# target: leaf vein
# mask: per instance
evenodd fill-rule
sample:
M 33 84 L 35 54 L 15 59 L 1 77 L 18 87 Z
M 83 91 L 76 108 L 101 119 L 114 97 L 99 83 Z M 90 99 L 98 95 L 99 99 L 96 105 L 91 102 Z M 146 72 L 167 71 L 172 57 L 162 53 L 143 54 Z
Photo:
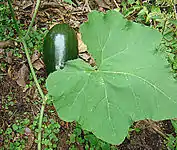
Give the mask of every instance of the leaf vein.
M 108 116 L 109 122 L 111 126 L 113 133 L 112 131 L 114 137 L 115 135 L 116 131 L 115 133 L 115 128 L 112 121 L 111 117 L 110 108 L 111 103 L 109 102 L 109 98 L 108 98 L 106 85 L 104 79 L 102 78 L 104 85 L 105 97 L 107 105 Z
M 156 90 L 158 91 L 167 98 L 169 98 L 167 99 L 174 101 L 172 102 L 177 103 L 173 100 L 172 100 L 173 99 L 169 96 L 161 89 L 146 79 L 143 78 L 143 77 L 130 73 L 126 72 L 122 72 L 110 71 L 101 71 L 99 72 L 105 73 L 116 74 L 120 74 L 132 76 L 137 78 L 143 81 L 152 87 Z
M 123 54 L 124 51 L 128 50 L 128 46 L 127 45 L 125 49 L 124 47 L 124 49 L 120 51 L 115 53 L 115 54 L 108 57 L 104 59 L 103 58 L 103 62 L 107 60 L 112 59 L 112 58 L 117 56 Z
M 133 88 L 131 83 L 129 82 L 129 87 L 131 91 L 134 98 L 137 110 L 141 110 L 139 104 L 139 102 Z M 126 74 L 125 76 L 126 80 L 129 81 L 129 80 Z
M 84 83 L 84 84 L 82 88 L 80 90 L 76 95 L 73 102 L 70 107 L 70 111 L 72 107 L 73 106 L 77 99 L 84 89 L 87 84 L 88 84 L 89 78 L 88 76 L 88 80 Z M 89 77 L 91 74 L 91 73 L 88 75 Z

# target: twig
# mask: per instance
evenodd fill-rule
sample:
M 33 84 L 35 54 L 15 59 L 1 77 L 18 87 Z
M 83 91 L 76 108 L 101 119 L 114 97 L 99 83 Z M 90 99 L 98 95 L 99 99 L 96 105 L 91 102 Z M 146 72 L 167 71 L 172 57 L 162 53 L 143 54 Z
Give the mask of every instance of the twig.
M 117 8 L 119 8 L 119 6 L 116 1 L 117 0 L 113 0 L 113 1 Z
M 167 139 L 167 137 L 160 129 L 155 123 L 154 125 L 154 122 L 150 120 L 145 120 L 145 123 L 149 124 L 151 128 L 159 134 L 164 138 Z
M 55 2 L 43 2 L 45 3 L 41 3 L 40 8 L 59 8 L 60 6 L 61 5 Z
M 87 7 L 89 12 L 91 12 L 91 8 L 90 8 L 88 0 L 85 0 L 84 8 L 86 6 Z

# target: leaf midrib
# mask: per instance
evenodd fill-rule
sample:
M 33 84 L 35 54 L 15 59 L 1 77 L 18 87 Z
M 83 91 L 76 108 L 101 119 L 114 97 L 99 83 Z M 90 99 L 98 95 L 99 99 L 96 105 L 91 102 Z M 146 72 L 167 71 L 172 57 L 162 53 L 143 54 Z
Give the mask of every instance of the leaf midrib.
M 168 99 L 175 103 L 176 103 L 172 98 L 159 87 L 154 84 L 147 79 L 144 78 L 135 74 L 127 72 L 112 71 L 108 71 L 104 70 L 106 71 L 98 70 L 94 71 L 96 70 L 90 70 L 86 71 L 77 71 L 78 74 L 80 72 L 89 73 L 89 76 L 93 73 L 97 72 L 98 73 L 102 73 L 113 74 L 117 74 L 117 75 L 119 74 L 126 75 L 130 76 L 135 77 L 144 82 L 145 83 L 146 83 L 152 87 L 157 91 L 163 95 Z M 72 71 L 70 72 L 64 72 L 67 73 L 74 73 L 74 74 L 77 72 Z M 89 77 L 87 78 L 89 79 Z
M 126 75 L 138 78 L 139 79 L 142 81 L 144 81 L 144 83 L 146 83 L 152 87 L 163 95 L 170 100 L 171 100 L 175 103 L 177 103 L 173 100 L 172 99 L 169 95 L 168 97 L 168 93 L 167 95 L 162 89 L 151 82 L 144 78 L 135 74 L 130 73 L 128 72 L 124 72 L 110 71 L 99 71 L 100 73 L 115 74 L 119 74 Z

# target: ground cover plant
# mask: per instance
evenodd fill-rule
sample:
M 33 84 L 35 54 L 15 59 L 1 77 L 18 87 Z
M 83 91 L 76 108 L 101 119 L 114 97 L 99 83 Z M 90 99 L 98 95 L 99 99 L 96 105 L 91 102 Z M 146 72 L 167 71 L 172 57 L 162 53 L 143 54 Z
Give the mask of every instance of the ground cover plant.
M 8 92 L 1 88 L 1 103 L 2 127 L 1 132 L 2 149 L 21 149 L 36 148 L 35 142 L 38 144 L 38 149 L 57 149 L 57 147 L 67 149 L 136 149 L 136 143 L 142 142 L 130 140 L 135 134 L 140 135 L 144 130 L 142 126 L 138 126 L 139 120 L 148 119 L 158 120 L 167 119 L 171 119 L 176 117 L 176 91 L 176 78 L 176 18 L 175 2 L 169 1 L 158 2 L 144 1 L 123 1 L 120 3 L 107 3 L 97 4 L 102 12 L 94 11 L 89 13 L 87 22 L 83 23 L 84 19 L 81 21 L 76 30 L 81 32 L 83 41 L 87 46 L 88 51 L 95 60 L 96 64 L 93 68 L 87 63 L 79 59 L 67 62 L 65 68 L 57 71 L 49 75 L 46 81 L 46 86 L 49 93 L 45 96 L 46 92 L 45 85 L 46 74 L 38 54 L 42 52 L 42 40 L 46 34 L 46 29 L 39 29 L 32 28 L 39 5 L 39 1 L 37 1 L 31 23 L 27 31 L 23 21 L 15 19 L 13 12 L 13 8 L 9 0 L 8 6 L 4 1 L 1 10 L 5 15 L 1 21 L 1 25 L 10 27 L 1 29 L 1 40 L 11 40 L 16 42 L 7 46 L 2 45 L 1 58 L 1 87 L 3 87 L 3 83 L 7 83 L 6 74 L 10 78 L 16 81 L 19 86 L 24 87 L 20 95 L 14 95 L 13 92 L 20 92 L 20 88 L 16 91 L 15 84 Z M 160 128 L 158 123 L 151 121 L 144 121 L 144 124 L 149 125 L 151 129 L 155 131 L 158 141 L 161 145 L 153 145 L 153 138 L 149 144 L 139 145 L 141 149 L 160 149 L 175 148 L 175 138 L 170 134 L 174 133 L 175 121 L 162 123 L 162 127 L 166 124 L 170 131 L 168 132 Z M 83 4 L 83 8 L 89 10 L 94 7 L 86 1 L 82 3 L 73 1 L 72 4 L 76 8 Z M 13 69 L 20 70 L 18 73 L 23 72 L 18 76 L 29 76 L 28 81 L 22 79 L 18 80 L 14 78 Z M 31 101 L 30 95 L 36 95 L 37 101 Z M 67 122 L 75 121 L 79 123 L 79 127 L 74 123 L 68 124 Z M 18 66 L 14 63 L 20 63 L 22 60 L 26 63 Z M 66 6 L 60 5 L 66 8 L 71 6 L 71 0 Z M 109 144 L 119 144 L 123 142 L 123 144 L 116 147 Z M 115 10 L 111 10 L 104 12 L 105 9 L 116 8 Z M 25 90 L 34 92 L 27 95 Z M 15 99 L 23 99 L 20 104 Z M 31 103 L 29 108 L 27 109 L 25 104 Z M 150 134 L 155 136 L 152 132 L 146 131 L 146 134 Z M 25 71 L 29 66 L 31 73 Z M 10 17 L 14 18 L 7 22 L 5 21 Z M 38 94 L 37 88 L 43 100 L 41 100 Z M 28 111 L 35 108 L 33 114 Z M 4 120 L 9 117 L 11 123 Z M 20 109 L 24 107 L 27 113 Z M 167 144 L 165 145 L 164 139 L 167 139 Z M 28 64 L 26 60 L 25 54 L 27 55 Z M 56 115 L 55 108 L 60 118 Z M 18 115 L 23 116 L 18 120 Z M 7 53 L 8 59 L 4 59 Z M 48 6 L 53 7 L 50 2 Z M 39 113 L 41 103 L 41 113 Z M 60 22 L 59 19 L 54 22 Z M 10 22 L 16 23 L 10 25 Z M 10 80 L 9 84 L 14 81 Z M 17 111 L 13 110 L 18 107 Z M 4 37 L 4 33 L 8 35 Z M 34 87 L 36 83 L 37 89 Z M 12 121 L 12 117 L 16 118 Z M 129 144 L 133 144 L 131 148 Z M 166 7 L 161 7 L 165 4 Z M 70 22 L 76 25 L 75 22 Z M 67 145 L 60 145 L 64 143 Z

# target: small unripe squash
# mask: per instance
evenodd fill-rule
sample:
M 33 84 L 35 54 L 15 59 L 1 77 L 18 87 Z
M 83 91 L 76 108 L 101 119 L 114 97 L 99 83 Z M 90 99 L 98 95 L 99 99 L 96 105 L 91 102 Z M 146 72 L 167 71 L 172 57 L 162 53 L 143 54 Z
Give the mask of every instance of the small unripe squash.
M 49 74 L 53 72 L 58 69 L 63 69 L 66 61 L 78 58 L 78 43 L 76 34 L 74 30 L 67 24 L 57 24 L 51 28 L 44 39 L 43 51 L 44 61 L 46 68 L 47 73 Z

